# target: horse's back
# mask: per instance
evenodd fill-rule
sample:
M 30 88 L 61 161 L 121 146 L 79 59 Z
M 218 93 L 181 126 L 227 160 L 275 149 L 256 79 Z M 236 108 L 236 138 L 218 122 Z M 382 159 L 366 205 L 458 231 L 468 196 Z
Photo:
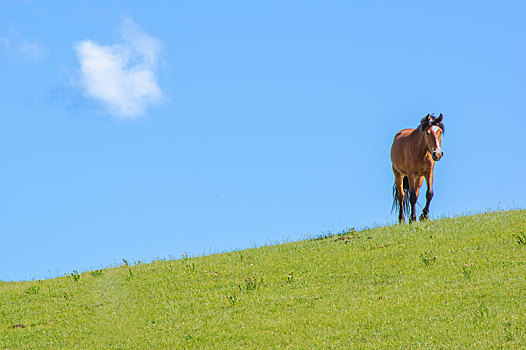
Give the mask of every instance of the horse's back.
M 406 166 L 407 160 L 405 156 L 406 152 L 405 151 L 408 145 L 407 138 L 415 129 L 403 129 L 395 135 L 391 149 L 391 159 L 393 167 L 398 171 L 402 173 L 406 173 L 407 171 Z
M 402 138 L 407 136 L 411 134 L 415 129 L 403 129 L 396 134 L 394 138 L 395 142 L 398 138 L 402 137 Z
M 415 130 L 413 129 L 403 129 L 396 134 L 394 138 L 391 150 L 391 153 L 396 152 L 400 152 L 407 142 L 407 137 Z

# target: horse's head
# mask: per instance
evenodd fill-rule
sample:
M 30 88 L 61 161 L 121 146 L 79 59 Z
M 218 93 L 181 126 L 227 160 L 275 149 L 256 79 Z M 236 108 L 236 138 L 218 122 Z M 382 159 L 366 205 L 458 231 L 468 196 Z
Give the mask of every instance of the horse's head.
M 427 148 L 435 162 L 441 159 L 443 155 L 443 152 L 441 148 L 441 137 L 444 132 L 444 126 L 442 122 L 443 116 L 441 113 L 438 118 L 428 114 L 425 118 L 422 119 L 420 127 L 424 134 L 424 137 Z

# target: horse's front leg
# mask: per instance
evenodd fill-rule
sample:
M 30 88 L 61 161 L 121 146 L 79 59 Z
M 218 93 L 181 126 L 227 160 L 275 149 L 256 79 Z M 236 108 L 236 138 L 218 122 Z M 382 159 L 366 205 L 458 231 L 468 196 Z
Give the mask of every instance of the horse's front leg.
M 426 204 L 424 208 L 420 217 L 420 221 L 426 220 L 428 219 L 429 207 L 434 194 L 433 191 L 433 175 L 432 170 L 430 173 L 425 175 L 427 189 L 426 194 Z
M 415 208 L 417 201 L 420 187 L 421 187 L 423 181 L 423 177 L 421 176 L 411 176 L 409 177 L 408 178 L 409 182 L 410 198 L 411 209 L 410 222 L 416 221 L 416 208 Z

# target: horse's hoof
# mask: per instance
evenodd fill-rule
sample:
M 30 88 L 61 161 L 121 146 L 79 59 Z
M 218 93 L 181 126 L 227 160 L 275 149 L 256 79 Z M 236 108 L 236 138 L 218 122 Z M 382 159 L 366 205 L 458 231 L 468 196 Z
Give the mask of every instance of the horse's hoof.
M 421 216 L 419 218 L 420 221 L 424 221 L 429 219 L 428 215 L 426 214 L 421 214 Z

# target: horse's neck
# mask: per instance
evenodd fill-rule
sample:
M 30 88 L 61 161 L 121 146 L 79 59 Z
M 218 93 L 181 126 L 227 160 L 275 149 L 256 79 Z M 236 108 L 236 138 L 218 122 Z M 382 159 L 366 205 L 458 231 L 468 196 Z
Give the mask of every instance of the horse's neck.
M 416 146 L 415 151 L 418 158 L 423 158 L 428 151 L 427 146 L 425 142 L 424 136 L 424 132 L 418 128 L 412 132 L 413 144 L 414 145 Z

